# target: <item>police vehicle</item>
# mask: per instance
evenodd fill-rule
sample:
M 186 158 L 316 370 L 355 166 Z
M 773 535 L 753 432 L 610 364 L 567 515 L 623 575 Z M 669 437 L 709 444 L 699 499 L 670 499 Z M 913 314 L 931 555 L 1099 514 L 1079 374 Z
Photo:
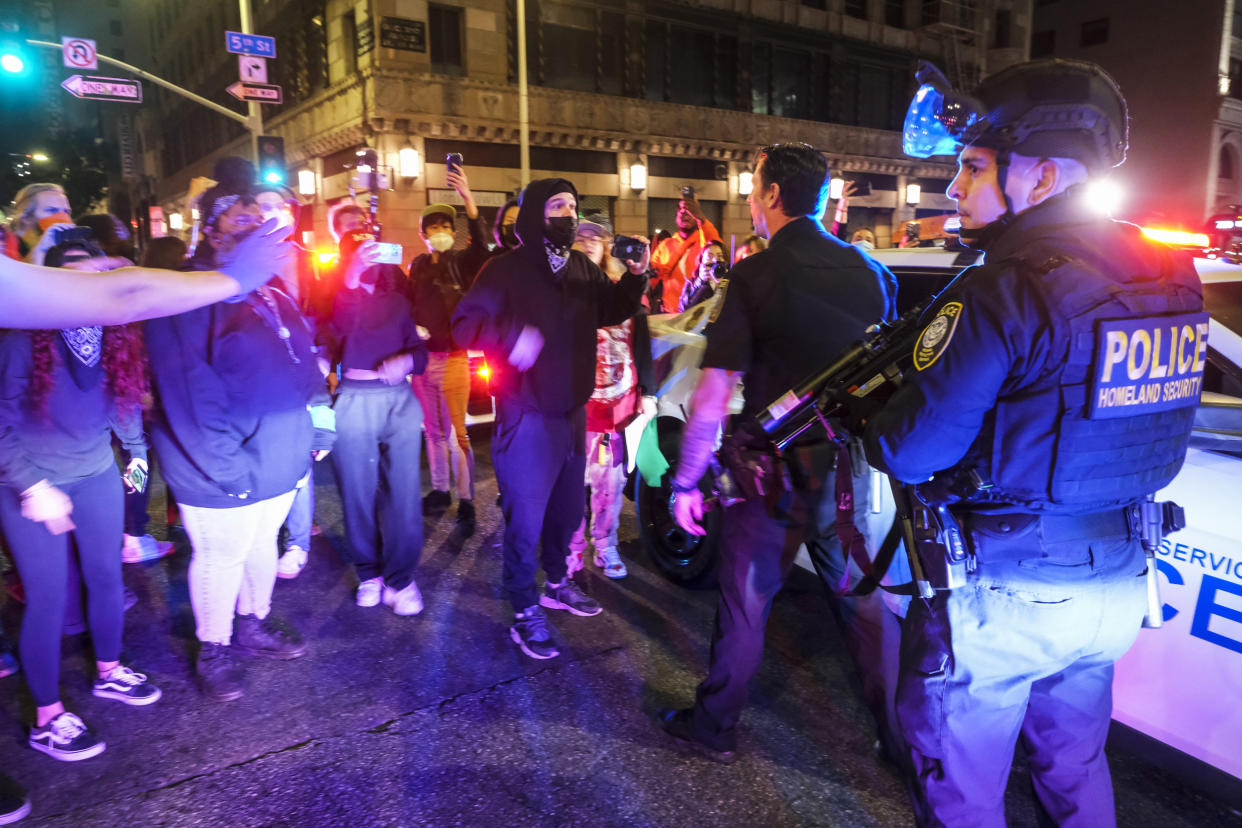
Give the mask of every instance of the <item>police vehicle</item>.
M 1185 508 L 1188 526 L 1164 540 L 1157 559 L 1164 610 L 1164 628 L 1142 630 L 1130 652 L 1117 664 L 1114 691 L 1114 738 L 1195 784 L 1232 800 L 1242 792 L 1242 607 L 1242 532 L 1236 519 L 1242 504 L 1242 266 L 1220 258 L 1197 258 L 1211 320 L 1203 392 L 1189 452 L 1181 473 L 1156 499 L 1176 501 Z M 675 462 L 704 343 L 707 302 L 680 315 L 652 316 L 653 353 L 660 382 L 659 417 L 645 432 L 638 456 L 656 450 L 670 462 Z M 712 582 L 720 529 L 719 513 L 706 514 L 706 537 L 689 536 L 671 519 L 667 474 L 658 487 L 645 484 L 642 467 L 635 469 L 633 493 L 642 543 L 655 565 L 672 580 L 691 587 Z M 975 263 L 980 253 L 934 248 L 882 249 L 872 254 L 899 277 L 899 304 L 903 311 L 945 286 L 962 267 Z M 870 537 L 882 536 L 892 513 L 886 485 L 873 485 L 872 492 L 880 506 L 865 518 Z M 804 549 L 798 562 L 812 569 Z M 732 410 L 740 411 L 740 395 Z

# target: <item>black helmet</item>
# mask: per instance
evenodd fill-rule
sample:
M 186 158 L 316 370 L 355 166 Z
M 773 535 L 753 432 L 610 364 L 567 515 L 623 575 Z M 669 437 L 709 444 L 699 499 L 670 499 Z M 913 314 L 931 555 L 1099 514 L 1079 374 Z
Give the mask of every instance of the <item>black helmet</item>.
M 1099 65 L 1087 61 L 1046 59 L 1013 66 L 986 78 L 969 97 L 953 91 L 941 73 L 929 63 L 922 63 L 917 75 L 921 85 L 906 117 L 903 139 L 906 153 L 916 157 L 955 154 L 960 145 L 975 145 L 1032 157 L 1063 157 L 1075 159 L 1093 170 L 1106 169 L 1123 163 L 1128 145 L 1128 115 L 1125 100 L 1115 81 Z

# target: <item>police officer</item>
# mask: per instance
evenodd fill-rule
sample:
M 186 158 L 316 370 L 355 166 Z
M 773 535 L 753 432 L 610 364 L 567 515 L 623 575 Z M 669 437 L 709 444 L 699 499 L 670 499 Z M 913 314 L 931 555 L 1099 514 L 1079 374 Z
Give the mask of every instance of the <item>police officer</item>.
M 1022 737 L 1042 816 L 1062 825 L 1113 826 L 1115 810 L 1104 748 L 1110 717 L 1113 664 L 1132 644 L 1146 611 L 1145 558 L 1137 527 L 1137 504 L 1172 480 L 1183 461 L 1198 395 L 1206 326 L 1201 287 L 1189 258 L 1143 239 L 1137 227 L 1100 217 L 1083 186 L 1124 161 L 1128 134 L 1126 102 L 1114 81 L 1093 62 L 1045 60 L 1015 66 L 987 78 L 970 98 L 956 94 L 931 66 L 906 119 L 906 152 L 920 157 L 957 153 L 959 170 L 946 192 L 959 205 L 962 241 L 987 253 L 985 264 L 966 270 L 935 300 L 914 351 L 911 376 L 867 426 L 866 441 L 870 462 L 916 488 L 921 502 L 949 505 L 969 543 L 958 586 L 912 603 L 904 629 L 896 712 L 915 764 L 915 814 L 922 825 L 1004 825 L 1004 795 L 1015 743 Z M 1175 393 L 1149 394 L 1153 382 Z M 929 572 L 946 562 L 924 560 Z
M 749 208 L 756 232 L 771 240 L 768 248 L 739 262 L 719 288 L 722 295 L 705 330 L 707 344 L 676 471 L 672 479 L 675 518 L 686 531 L 702 536 L 703 496 L 699 488 L 738 380 L 743 380 L 744 415 L 756 413 L 863 335 L 866 328 L 892 314 L 896 282 L 886 268 L 826 232 L 821 222 L 827 200 L 829 173 L 823 154 L 806 144 L 779 144 L 759 150 Z M 708 676 L 698 687 L 694 708 L 662 713 L 662 725 L 678 744 L 724 764 L 735 760 L 738 721 L 746 700 L 748 683 L 760 665 L 767 614 L 802 542 L 832 544 L 832 482 L 824 483 L 832 469 L 835 452 L 822 434 L 786 452 L 791 490 L 735 504 L 724 511 L 719 572 L 720 594 Z

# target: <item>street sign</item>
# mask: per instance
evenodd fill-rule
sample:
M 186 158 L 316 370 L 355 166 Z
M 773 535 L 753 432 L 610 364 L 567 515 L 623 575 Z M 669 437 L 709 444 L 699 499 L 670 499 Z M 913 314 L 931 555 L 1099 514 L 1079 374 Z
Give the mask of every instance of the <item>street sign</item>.
M 88 76 L 72 75 L 61 83 L 62 87 L 78 98 L 118 101 L 137 103 L 142 102 L 142 87 L 140 82 L 135 80 Z
M 276 58 L 276 43 L 275 38 L 265 36 L 226 31 L 226 50 L 231 53 L 267 58 Z
M 64 65 L 68 68 L 82 70 L 98 70 L 96 41 L 90 39 L 66 37 L 62 37 L 62 49 Z
M 242 82 L 249 83 L 265 84 L 268 82 L 267 63 L 265 58 L 242 55 L 238 57 L 239 65 L 239 78 Z
M 238 81 L 227 87 L 228 93 L 239 100 L 273 104 L 281 104 L 283 100 L 282 87 L 278 85 L 251 83 Z

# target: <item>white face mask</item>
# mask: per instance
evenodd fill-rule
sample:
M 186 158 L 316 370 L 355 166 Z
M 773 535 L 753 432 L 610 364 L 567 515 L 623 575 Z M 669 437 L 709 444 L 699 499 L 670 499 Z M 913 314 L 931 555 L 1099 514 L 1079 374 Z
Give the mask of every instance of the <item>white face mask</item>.
M 432 249 L 437 252 L 445 252 L 449 250 L 454 246 L 455 240 L 453 234 L 445 232 L 438 232 L 430 235 L 427 240 Z
M 865 239 L 861 239 L 853 243 L 855 246 L 866 251 L 874 250 L 874 244 L 870 241 Z

